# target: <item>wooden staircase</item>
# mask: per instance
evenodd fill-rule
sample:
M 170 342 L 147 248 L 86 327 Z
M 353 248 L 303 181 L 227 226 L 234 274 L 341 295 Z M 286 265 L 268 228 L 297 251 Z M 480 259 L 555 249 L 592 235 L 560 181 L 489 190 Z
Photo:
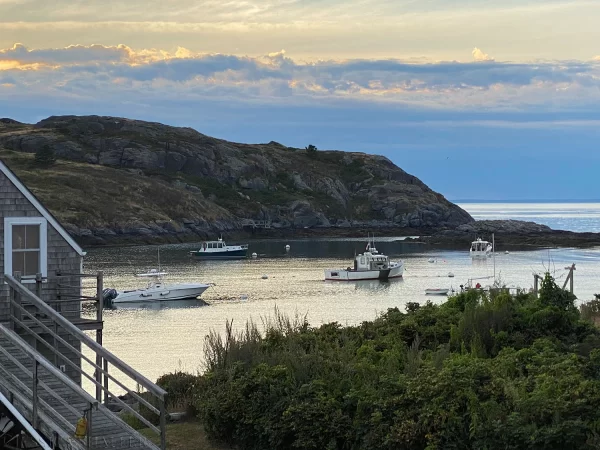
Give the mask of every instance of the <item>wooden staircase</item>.
M 52 449 L 98 450 L 103 449 L 165 449 L 165 427 L 166 421 L 165 398 L 166 392 L 145 378 L 109 352 L 35 295 L 12 276 L 4 276 L 11 289 L 11 307 L 17 314 L 11 317 L 11 324 L 0 324 L 0 392 L 27 422 L 29 426 L 38 432 Z M 123 421 L 119 415 L 105 406 L 109 402 L 118 404 L 126 411 L 158 434 L 161 444 L 157 446 Z M 118 387 L 119 393 L 127 393 L 159 418 L 159 426 L 151 422 L 109 388 L 109 382 Z M 96 386 L 96 397 L 87 392 L 74 379 L 87 379 Z M 87 424 L 83 438 L 75 438 L 77 422 L 86 418 Z M 146 390 L 145 395 L 128 387 L 132 383 Z M 81 359 L 92 368 L 92 374 L 82 369 Z M 47 358 L 40 351 L 42 347 L 53 357 Z M 26 341 L 25 336 L 36 343 L 35 347 Z M 81 348 L 85 346 L 88 356 L 83 355 Z M 89 350 L 96 354 L 91 359 Z M 67 367 L 73 377 L 66 374 Z

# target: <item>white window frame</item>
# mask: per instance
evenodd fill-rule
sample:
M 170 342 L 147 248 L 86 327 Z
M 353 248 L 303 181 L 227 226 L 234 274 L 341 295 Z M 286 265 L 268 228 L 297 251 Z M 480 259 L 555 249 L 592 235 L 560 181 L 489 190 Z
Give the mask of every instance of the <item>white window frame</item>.
M 47 220 L 42 217 L 4 217 L 4 273 L 12 276 L 13 272 L 12 263 L 13 259 L 12 236 L 12 227 L 15 225 L 39 225 L 40 229 L 40 269 L 43 277 L 47 277 L 47 271 L 48 267 L 47 258 L 47 249 L 48 245 L 47 236 Z M 35 277 L 27 276 L 22 279 L 22 283 L 35 283 Z

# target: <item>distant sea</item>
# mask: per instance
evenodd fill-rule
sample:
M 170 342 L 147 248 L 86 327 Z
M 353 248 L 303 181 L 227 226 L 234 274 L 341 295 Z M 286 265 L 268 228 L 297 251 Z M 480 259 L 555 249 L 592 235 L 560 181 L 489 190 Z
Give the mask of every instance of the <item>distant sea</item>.
M 510 219 L 530 221 L 546 225 L 553 229 L 580 232 L 600 232 L 600 201 L 525 201 L 521 202 L 483 201 L 454 201 L 477 220 L 503 220 Z

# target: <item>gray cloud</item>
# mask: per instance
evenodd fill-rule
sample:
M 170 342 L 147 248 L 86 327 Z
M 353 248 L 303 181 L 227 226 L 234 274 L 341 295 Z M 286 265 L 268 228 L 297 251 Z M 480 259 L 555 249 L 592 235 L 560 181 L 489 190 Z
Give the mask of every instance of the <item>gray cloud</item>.
M 130 49 L 125 46 L 112 46 L 94 45 L 88 46 L 78 45 L 74 45 L 63 48 L 53 49 L 36 49 L 30 50 L 22 44 L 17 43 L 12 48 L 0 50 L 0 61 L 5 60 L 14 60 L 26 63 L 61 64 L 70 64 L 95 61 L 102 62 L 115 62 L 124 60 L 129 57 Z
M 199 54 L 180 48 L 171 53 L 155 49 L 135 50 L 125 46 L 73 46 L 57 49 L 28 49 L 20 45 L 0 51 L 0 77 L 19 81 L 10 88 L 26 92 L 52 92 L 56 95 L 68 95 L 93 100 L 99 97 L 135 102 L 136 98 L 181 96 L 195 99 L 225 97 L 239 102 L 274 103 L 278 102 L 299 104 L 316 99 L 327 102 L 357 100 L 379 103 L 396 103 L 428 108 L 450 108 L 467 109 L 498 108 L 515 110 L 546 106 L 576 109 L 600 101 L 600 61 L 545 61 L 517 64 L 483 60 L 469 63 L 451 62 L 406 61 L 391 59 L 369 60 L 327 60 L 309 63 L 295 61 L 282 51 L 259 57 L 247 57 L 219 54 Z

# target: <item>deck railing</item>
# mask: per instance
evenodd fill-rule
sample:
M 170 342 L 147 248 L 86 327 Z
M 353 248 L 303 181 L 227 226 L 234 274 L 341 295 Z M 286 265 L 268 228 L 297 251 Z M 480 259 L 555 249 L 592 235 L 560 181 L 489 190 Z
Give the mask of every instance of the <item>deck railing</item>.
M 59 362 L 92 383 L 96 389 L 96 400 L 101 402 L 103 393 L 105 403 L 114 402 L 136 418 L 160 437 L 160 447 L 164 450 L 166 446 L 165 432 L 167 415 L 165 402 L 166 392 L 104 348 L 101 344 L 91 338 L 26 287 L 17 278 L 5 274 L 5 281 L 10 287 L 11 327 L 33 337 L 37 345 L 46 348 Z M 112 383 L 158 417 L 158 426 L 121 398 L 109 388 Z M 93 372 L 89 373 L 72 360 L 80 359 L 92 368 Z M 82 350 L 72 344 L 79 343 L 94 355 L 94 360 L 85 355 Z M 46 333 L 56 345 L 51 344 L 39 334 Z M 134 390 L 126 385 L 131 383 L 137 386 L 139 390 Z M 66 352 L 59 350 L 62 345 Z M 100 293 L 102 286 L 98 286 Z

